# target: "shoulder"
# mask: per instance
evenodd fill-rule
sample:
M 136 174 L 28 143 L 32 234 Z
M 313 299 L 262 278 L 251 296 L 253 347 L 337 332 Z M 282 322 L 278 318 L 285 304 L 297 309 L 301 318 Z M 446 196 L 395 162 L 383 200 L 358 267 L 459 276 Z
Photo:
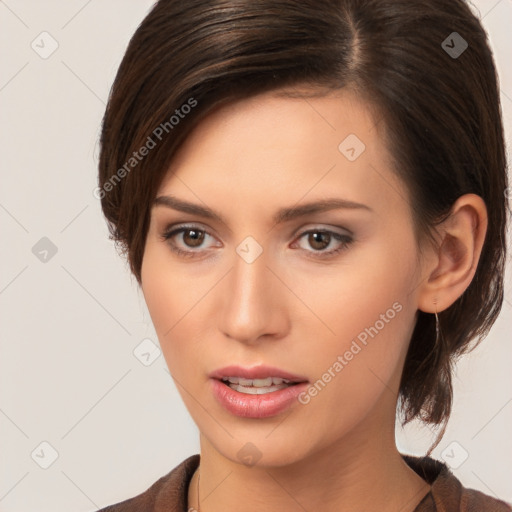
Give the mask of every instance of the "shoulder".
M 179 512 L 186 509 L 188 486 L 191 478 L 199 463 L 200 456 L 196 454 L 186 459 L 168 473 L 160 478 L 145 491 L 138 495 L 115 504 L 110 505 L 97 511 L 98 512 Z
M 464 488 L 461 500 L 461 510 L 471 512 L 476 511 L 503 512 L 512 512 L 512 505 L 501 500 L 492 497 L 479 491 Z
M 455 477 L 446 464 L 428 457 L 416 457 L 404 455 L 403 457 L 407 464 L 431 485 L 431 490 L 425 497 L 414 512 L 435 512 L 439 511 L 448 512 L 512 512 L 511 504 L 476 490 L 467 488 Z

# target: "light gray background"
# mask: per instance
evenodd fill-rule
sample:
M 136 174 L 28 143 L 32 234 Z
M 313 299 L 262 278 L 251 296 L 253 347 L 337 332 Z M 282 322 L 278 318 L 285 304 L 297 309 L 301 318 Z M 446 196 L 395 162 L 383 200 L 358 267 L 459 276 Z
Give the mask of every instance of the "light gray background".
M 149 1 L 93 0 L 42 1 L 10 0 L 0 3 L 0 88 L 2 185 L 0 191 L 0 218 L 2 233 L 0 296 L 2 319 L 0 377 L 0 512 L 49 512 L 90 511 L 138 494 L 190 455 L 199 452 L 198 431 L 187 413 L 158 349 L 138 359 L 133 352 L 146 337 L 158 344 L 141 292 L 110 241 L 98 200 L 92 194 L 96 181 L 99 127 L 109 90 L 128 40 L 153 3 Z M 512 502 L 512 396 L 510 372 L 512 353 L 510 341 L 512 301 L 508 271 L 506 300 L 502 313 L 486 341 L 458 365 L 455 380 L 455 405 L 448 429 L 434 456 L 445 459 L 465 485 Z M 506 130 L 511 135 L 512 95 L 511 0 L 480 0 L 473 4 L 490 35 L 499 69 Z M 422 455 L 431 440 L 427 429 L 414 425 L 397 433 L 400 450 Z M 31 249 L 45 236 L 57 247 L 56 255 L 44 254 L 44 247 L 34 254 Z M 39 54 L 51 51 L 52 39 L 40 33 L 46 30 L 58 44 L 57 50 L 45 60 Z M 59 455 L 52 463 L 52 449 Z

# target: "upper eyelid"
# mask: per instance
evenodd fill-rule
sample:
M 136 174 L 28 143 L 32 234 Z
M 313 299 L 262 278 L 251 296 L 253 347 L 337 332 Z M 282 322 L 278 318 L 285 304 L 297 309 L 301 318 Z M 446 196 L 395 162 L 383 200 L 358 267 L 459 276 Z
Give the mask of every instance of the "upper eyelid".
M 170 223 L 163 228 L 162 232 L 166 233 L 177 230 L 187 228 L 192 229 L 196 228 L 209 234 L 213 231 L 210 227 L 204 227 L 199 223 L 191 222 L 189 223 L 186 222 L 174 224 Z M 337 232 L 336 229 L 341 229 L 347 232 L 348 234 L 353 235 L 352 231 L 346 227 L 336 226 L 322 225 L 322 223 L 309 223 L 312 227 L 302 227 L 293 231 L 297 233 L 314 229 Z
M 354 237 L 353 233 L 349 229 L 345 228 L 324 226 L 319 224 L 309 227 L 302 227 L 295 231 L 293 236 L 296 238 L 300 236 L 301 237 L 310 232 L 315 230 L 329 233 L 341 236 Z M 196 229 L 205 233 L 212 238 L 217 238 L 209 232 L 209 228 L 203 228 L 200 224 L 192 223 L 177 223 L 179 224 L 170 225 L 165 228 L 162 233 L 164 237 L 174 232 L 173 237 L 183 232 L 183 230 L 190 229 Z M 345 233 L 336 231 L 336 229 L 345 229 Z

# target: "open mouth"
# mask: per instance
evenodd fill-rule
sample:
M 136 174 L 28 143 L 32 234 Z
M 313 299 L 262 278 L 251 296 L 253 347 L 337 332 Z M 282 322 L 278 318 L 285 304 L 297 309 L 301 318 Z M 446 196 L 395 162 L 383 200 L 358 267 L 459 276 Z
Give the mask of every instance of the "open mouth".
M 226 385 L 237 392 L 255 395 L 271 393 L 277 391 L 296 385 L 299 382 L 293 382 L 287 379 L 276 377 L 270 377 L 262 379 L 249 379 L 238 377 L 225 377 L 220 380 Z
M 309 385 L 309 381 L 302 376 L 297 376 L 274 368 L 267 373 L 261 369 L 249 371 L 242 368 L 231 367 L 214 373 L 210 375 L 212 392 L 217 401 L 231 414 L 238 417 L 258 419 L 269 418 L 277 415 L 299 403 L 297 398 Z M 256 373 L 258 378 L 251 378 L 237 376 L 238 372 L 248 374 L 252 373 L 251 377 Z M 278 377 L 268 376 L 278 374 L 285 374 Z

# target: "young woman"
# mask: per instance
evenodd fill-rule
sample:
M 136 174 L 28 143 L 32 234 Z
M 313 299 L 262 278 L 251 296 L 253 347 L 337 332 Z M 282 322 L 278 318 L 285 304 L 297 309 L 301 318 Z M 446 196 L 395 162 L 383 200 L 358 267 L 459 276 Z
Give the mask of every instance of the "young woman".
M 98 193 L 114 239 L 124 251 L 142 289 L 171 374 L 200 433 L 200 453 L 190 457 L 141 494 L 102 511 L 334 511 L 428 512 L 433 511 L 511 511 L 508 503 L 464 487 L 441 461 L 398 453 L 394 437 L 397 406 L 405 422 L 418 418 L 442 429 L 451 413 L 453 360 L 487 334 L 502 307 L 507 221 L 507 173 L 495 67 L 483 28 L 463 0 L 278 0 L 159 0 L 134 34 L 117 74 L 103 122 Z

